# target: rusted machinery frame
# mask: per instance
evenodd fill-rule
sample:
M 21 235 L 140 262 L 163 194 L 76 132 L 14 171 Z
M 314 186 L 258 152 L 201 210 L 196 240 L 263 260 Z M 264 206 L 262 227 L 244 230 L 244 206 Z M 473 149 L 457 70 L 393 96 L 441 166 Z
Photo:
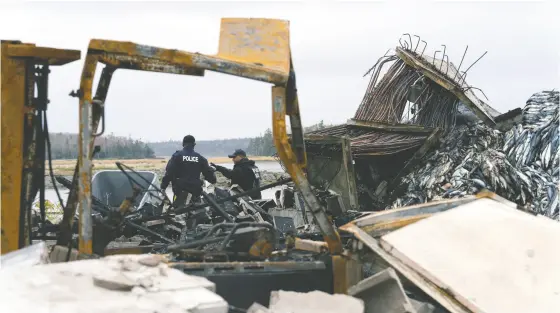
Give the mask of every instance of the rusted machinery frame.
M 460 85 L 448 78 L 443 74 L 438 72 L 432 65 L 423 62 L 411 53 L 399 47 L 396 47 L 396 55 L 408 65 L 422 72 L 427 77 L 455 95 L 463 103 L 468 107 L 483 121 L 489 126 L 494 127 L 496 124 L 493 118 L 478 106 L 484 106 L 483 104 L 476 103 L 470 98 L 472 97 L 477 98 L 471 93 L 471 97 L 467 96 Z
M 304 201 L 307 207 L 309 207 L 329 247 L 329 251 L 333 254 L 340 254 L 342 251 L 342 246 L 340 236 L 333 226 L 325 212 L 312 191 L 311 186 L 303 171 L 306 161 L 305 152 L 298 161 L 288 140 L 288 136 L 286 131 L 285 116 L 290 113 L 286 113 L 287 103 L 287 92 L 285 87 L 275 85 L 272 89 L 273 117 L 273 134 L 275 146 L 278 154 L 287 171 L 303 196 Z M 292 100 L 296 103 L 291 106 L 297 108 L 297 95 Z M 293 144 L 296 140 L 292 132 L 291 140 Z M 299 118 L 299 109 L 296 114 Z M 291 114 L 295 115 L 296 111 Z M 303 135 L 300 139 L 303 140 Z
M 91 134 L 96 133 L 102 114 L 92 114 L 92 108 L 104 105 L 105 99 L 92 99 L 93 78 L 98 63 L 104 63 L 114 68 L 123 68 L 179 74 L 202 76 L 204 69 L 274 84 L 272 88 L 273 126 L 274 142 L 281 160 L 286 167 L 293 181 L 302 193 L 305 201 L 315 216 L 323 232 L 330 251 L 335 254 L 342 252 L 340 237 L 327 217 L 325 212 L 315 197 L 304 173 L 306 162 L 304 141 L 295 83 L 295 74 L 290 60 L 290 73 L 286 73 L 254 64 L 235 61 L 218 57 L 135 44 L 130 42 L 123 42 L 93 39 L 90 43 L 83 68 L 79 92 L 80 104 L 79 152 L 78 169 L 74 176 L 73 187 L 78 187 L 78 197 L 70 193 L 68 201 L 68 211 L 64 215 L 69 217 L 63 222 L 71 228 L 72 221 L 76 208 L 76 199 L 80 209 L 79 246 L 80 253 L 92 254 L 91 191 L 91 162 L 94 140 Z M 287 114 L 290 118 L 292 134 L 292 145 L 288 143 L 285 119 Z
M 24 152 L 24 131 L 29 128 L 29 124 L 35 113 L 33 102 L 35 86 L 34 85 L 35 65 L 52 66 L 63 65 L 80 59 L 80 51 L 39 47 L 34 44 L 24 43 L 17 41 L 2 40 L 0 46 L 0 83 L 2 127 L 1 132 L 2 153 L 1 160 L 1 186 L 2 190 L 1 201 L 1 241 L 1 254 L 20 249 L 31 242 L 26 233 L 22 234 L 26 227 L 31 227 L 25 221 L 28 217 L 22 209 L 23 201 L 32 201 L 31 189 L 32 181 L 36 179 L 44 179 L 43 177 L 35 178 L 34 173 L 25 174 L 25 168 L 34 167 L 36 158 L 34 148 L 36 138 L 30 136 L 31 142 L 26 142 L 30 149 Z M 22 160 L 26 154 L 29 160 Z

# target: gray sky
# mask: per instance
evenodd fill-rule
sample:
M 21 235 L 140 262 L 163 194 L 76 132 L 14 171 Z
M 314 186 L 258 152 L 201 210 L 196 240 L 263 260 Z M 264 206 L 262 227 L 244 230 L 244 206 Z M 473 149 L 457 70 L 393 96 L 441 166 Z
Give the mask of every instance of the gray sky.
M 469 65 L 488 49 L 488 54 L 470 70 L 467 79 L 470 84 L 483 89 L 490 100 L 489 104 L 502 112 L 524 105 L 530 95 L 544 89 L 558 88 L 560 50 L 556 1 L 524 2 L 430 2 L 426 1 L 354 2 L 324 2 L 278 2 L 258 3 L 251 2 L 125 3 L 31 3 L 14 5 L 0 4 L 0 39 L 15 39 L 44 46 L 82 50 L 83 58 L 90 38 L 130 41 L 142 44 L 212 54 L 217 53 L 220 17 L 264 17 L 290 20 L 292 54 L 296 71 L 302 118 L 306 126 L 323 120 L 327 123 L 340 123 L 352 117 L 362 98 L 370 77 L 362 76 L 387 49 L 397 47 L 399 37 L 404 33 L 418 34 L 428 42 L 427 54 L 431 54 L 445 43 L 451 61 L 458 64 L 467 44 L 469 48 L 462 69 Z M 107 132 L 147 140 L 179 140 L 188 133 L 193 134 L 198 140 L 255 136 L 271 126 L 270 85 L 226 75 L 208 72 L 204 78 L 120 70 L 114 75 L 107 102 Z M 78 89 L 83 59 L 51 71 L 50 90 L 49 125 L 52 132 L 78 132 L 78 100 L 67 96 L 71 89 Z

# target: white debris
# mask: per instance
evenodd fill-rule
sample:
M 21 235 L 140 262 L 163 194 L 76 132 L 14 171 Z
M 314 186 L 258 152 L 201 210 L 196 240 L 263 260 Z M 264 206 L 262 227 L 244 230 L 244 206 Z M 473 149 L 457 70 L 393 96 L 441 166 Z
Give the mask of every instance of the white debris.
M 11 252 L 4 255 L 0 257 L 1 269 L 29 267 L 42 264 L 49 264 L 49 254 L 47 246 L 45 242 L 40 242 L 27 247 Z
M 349 313 L 364 313 L 364 304 L 362 300 L 347 295 L 337 294 L 332 295 L 319 291 L 315 291 L 304 293 L 280 290 L 271 292 L 269 310 L 275 313 L 338 313 L 342 312 Z
M 60 313 L 71 312 L 90 313 L 118 312 L 153 313 L 157 312 L 208 313 L 227 313 L 228 303 L 215 293 L 215 284 L 202 277 L 187 275 L 176 269 L 169 268 L 164 262 L 155 265 L 155 260 L 148 261 L 145 255 L 116 255 L 100 259 L 42 265 L 26 268 L 7 269 L 0 271 L 0 281 L 9 283 L 0 284 L 0 301 L 5 312 L 29 312 L 38 313 L 56 312 Z M 141 265 L 141 261 L 149 266 Z

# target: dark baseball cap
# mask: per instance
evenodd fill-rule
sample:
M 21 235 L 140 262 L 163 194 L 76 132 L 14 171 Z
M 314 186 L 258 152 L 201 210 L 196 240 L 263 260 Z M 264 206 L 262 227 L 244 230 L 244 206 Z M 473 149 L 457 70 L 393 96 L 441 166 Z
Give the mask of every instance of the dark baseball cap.
M 246 154 L 244 150 L 240 149 L 236 149 L 233 154 L 228 155 L 229 158 L 234 158 L 238 156 L 246 157 Z

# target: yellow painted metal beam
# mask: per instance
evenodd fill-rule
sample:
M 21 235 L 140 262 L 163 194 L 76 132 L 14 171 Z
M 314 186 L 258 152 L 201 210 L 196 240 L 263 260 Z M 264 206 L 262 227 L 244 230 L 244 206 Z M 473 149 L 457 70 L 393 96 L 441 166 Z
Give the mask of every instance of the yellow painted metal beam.
M 20 248 L 20 216 L 23 158 L 22 148 L 23 144 L 23 108 L 25 104 L 25 82 L 26 62 L 22 59 L 12 59 L 4 52 L 9 44 L 2 43 L 0 49 L 1 64 L 0 79 L 1 119 L 1 208 L 1 253 L 4 254 Z
M 80 59 L 81 52 L 78 50 L 71 50 L 61 49 L 42 47 L 38 47 L 33 44 L 8 44 L 6 47 L 6 52 L 9 57 L 16 58 L 32 58 L 38 61 L 43 61 L 48 62 L 49 65 L 63 65 Z
M 16 41 L 10 41 L 2 40 L 0 46 L 0 88 L 1 110 L 1 235 L 1 254 L 19 249 L 29 243 L 29 238 L 23 234 L 22 207 L 23 154 L 24 134 L 24 122 L 26 114 L 33 113 L 33 108 L 29 105 L 32 101 L 33 93 L 32 77 L 27 76 L 32 72 L 34 64 L 62 65 L 80 59 L 80 51 L 38 47 L 33 44 L 27 44 Z
M 324 236 L 324 240 L 327 244 L 332 254 L 339 254 L 343 251 L 340 237 L 320 204 L 313 193 L 310 185 L 304 173 L 306 163 L 298 161 L 294 152 L 288 141 L 288 136 L 286 130 L 286 88 L 275 85 L 272 89 L 273 117 L 273 136 L 275 145 L 277 152 L 292 180 L 303 195 L 304 201 L 310 209 L 316 220 Z

